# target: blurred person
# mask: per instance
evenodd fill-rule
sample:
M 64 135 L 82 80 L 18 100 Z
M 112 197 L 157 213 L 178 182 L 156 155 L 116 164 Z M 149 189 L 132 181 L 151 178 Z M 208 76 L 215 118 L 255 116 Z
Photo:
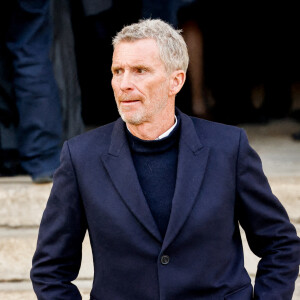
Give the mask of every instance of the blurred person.
M 20 166 L 17 143 L 16 144 L 15 127 L 18 121 L 18 113 L 15 105 L 12 86 L 12 61 L 6 46 L 6 35 L 12 8 L 12 3 L 1 2 L 0 5 L 0 176 L 12 176 L 23 172 Z
M 17 132 L 18 148 L 23 169 L 31 176 L 34 182 L 38 183 L 51 182 L 53 174 L 59 164 L 60 147 L 62 130 L 61 109 L 61 105 L 49 55 L 51 43 L 51 27 L 49 10 L 50 0 L 15 0 L 14 5 L 11 22 L 8 31 L 7 45 L 13 57 L 13 86 L 19 117 Z
M 38 299 L 82 299 L 78 289 L 72 282 L 77 277 L 81 262 L 82 242 L 88 229 L 93 254 L 94 277 L 90 299 L 141 299 L 145 300 L 166 299 L 186 300 L 199 299 L 265 299 L 291 299 L 299 269 L 300 243 L 294 227 L 290 222 L 286 212 L 271 190 L 263 171 L 260 159 L 254 150 L 250 147 L 244 130 L 188 116 L 175 108 L 175 97 L 184 85 L 189 58 L 186 45 L 180 33 L 161 20 L 144 20 L 123 28 L 113 40 L 112 83 L 115 99 L 121 118 L 115 121 L 65 142 L 62 152 L 60 167 L 55 174 L 53 187 L 41 223 L 36 251 L 33 258 L 31 277 Z M 244 267 L 243 251 L 239 227 L 239 223 L 244 229 L 251 249 L 261 259 L 258 265 L 253 295 L 251 280 Z

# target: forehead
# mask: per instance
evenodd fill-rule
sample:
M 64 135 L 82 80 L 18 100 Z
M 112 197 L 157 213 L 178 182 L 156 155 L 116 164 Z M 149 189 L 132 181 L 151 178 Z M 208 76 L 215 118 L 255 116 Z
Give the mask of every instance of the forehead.
M 133 42 L 129 41 L 120 42 L 115 48 L 113 54 L 113 64 L 122 64 L 143 63 L 149 63 L 153 64 L 162 63 L 160 58 L 159 51 L 156 41 L 153 39 L 141 39 Z

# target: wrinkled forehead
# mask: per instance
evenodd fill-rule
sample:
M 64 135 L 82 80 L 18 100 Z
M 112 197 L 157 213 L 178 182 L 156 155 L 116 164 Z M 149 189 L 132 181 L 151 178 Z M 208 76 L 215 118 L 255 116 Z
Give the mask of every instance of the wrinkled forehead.
M 138 39 L 140 40 L 128 41 L 122 41 L 117 44 L 114 49 L 112 61 L 112 65 L 117 64 L 129 64 L 135 62 L 142 62 L 152 64 L 163 64 L 163 62 L 160 55 L 159 50 L 157 43 L 154 39 Z

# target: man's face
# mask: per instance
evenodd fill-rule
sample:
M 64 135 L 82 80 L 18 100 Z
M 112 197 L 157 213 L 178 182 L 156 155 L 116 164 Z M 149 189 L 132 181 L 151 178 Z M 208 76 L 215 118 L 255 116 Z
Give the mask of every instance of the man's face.
M 152 39 L 144 39 L 132 42 L 122 42 L 117 45 L 113 53 L 112 71 L 113 75 L 112 82 L 112 87 L 119 112 L 122 118 L 127 124 L 138 125 L 148 122 L 155 122 L 164 115 L 166 111 L 171 109 L 169 97 L 169 87 L 170 77 L 166 71 L 165 67 L 160 58 L 157 43 Z

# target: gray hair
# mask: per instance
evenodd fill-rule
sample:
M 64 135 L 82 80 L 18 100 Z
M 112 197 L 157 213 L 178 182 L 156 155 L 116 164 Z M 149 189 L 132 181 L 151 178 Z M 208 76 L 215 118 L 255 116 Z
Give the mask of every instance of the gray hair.
M 137 23 L 132 24 L 123 28 L 113 39 L 113 43 L 114 49 L 120 42 L 132 42 L 143 39 L 154 39 L 157 43 L 161 59 L 165 65 L 167 72 L 172 72 L 176 70 L 182 70 L 186 72 L 188 67 L 189 59 L 187 47 L 185 42 L 181 34 L 181 30 L 175 30 L 172 26 L 165 22 L 159 19 L 148 19 L 144 20 L 141 20 Z

